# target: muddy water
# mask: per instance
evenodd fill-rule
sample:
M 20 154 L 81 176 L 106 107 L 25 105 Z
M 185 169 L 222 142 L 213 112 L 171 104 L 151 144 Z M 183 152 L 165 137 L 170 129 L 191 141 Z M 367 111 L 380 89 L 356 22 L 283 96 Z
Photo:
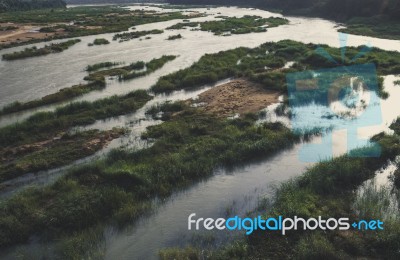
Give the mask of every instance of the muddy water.
M 223 243 L 229 238 L 235 238 L 239 233 L 187 231 L 187 218 L 192 213 L 197 213 L 196 217 L 213 218 L 234 216 L 251 217 L 249 213 L 255 209 L 262 198 L 271 196 L 277 184 L 301 173 L 309 164 L 297 160 L 299 145 L 296 146 L 273 157 L 268 160 L 239 168 L 232 171 L 220 170 L 211 178 L 196 185 L 187 191 L 176 194 L 157 210 L 155 214 L 138 222 L 134 227 L 122 232 L 108 231 L 106 259 L 152 259 L 157 257 L 158 250 L 165 247 L 184 246 L 202 238 L 212 237 L 216 245 Z
M 144 113 L 150 108 L 155 105 L 178 100 L 185 100 L 198 97 L 197 96 L 202 92 L 219 85 L 227 82 L 231 79 L 226 79 L 211 85 L 206 85 L 201 87 L 196 90 L 186 91 L 176 91 L 168 95 L 157 95 L 143 107 L 134 113 L 127 115 L 112 118 L 105 120 L 100 120 L 91 125 L 83 127 L 78 127 L 70 131 L 96 129 L 105 130 L 110 130 L 115 127 L 125 127 L 129 129 L 130 133 L 120 138 L 114 140 L 104 148 L 93 155 L 83 159 L 78 160 L 67 166 L 40 172 L 26 174 L 20 177 L 1 183 L 0 190 L 0 198 L 6 198 L 28 187 L 48 185 L 52 183 L 65 174 L 68 169 L 94 160 L 102 157 L 111 150 L 116 148 L 135 149 L 141 149 L 150 146 L 146 141 L 141 140 L 140 135 L 145 131 L 148 126 L 154 125 L 162 123 L 162 121 L 154 119 Z
M 213 218 L 232 216 L 252 217 L 258 214 L 251 213 L 257 206 L 261 198 L 271 198 L 275 186 L 302 173 L 313 163 L 300 160 L 301 149 L 304 144 L 299 144 L 267 160 L 230 171 L 222 170 L 218 171 L 215 176 L 204 182 L 196 185 L 187 191 L 177 194 L 160 207 L 155 214 L 140 221 L 133 227 L 129 228 L 123 232 L 116 232 L 110 227 L 106 233 L 106 259 L 114 259 L 120 256 L 124 259 L 157 259 L 157 253 L 161 248 L 179 246 L 198 245 L 202 240 L 213 239 L 213 245 L 218 245 L 237 237 L 238 233 L 220 232 L 216 233 L 201 231 L 187 231 L 187 217 L 192 213 L 197 213 L 196 217 Z M 400 111 L 394 110 L 400 97 L 400 87 L 392 83 L 399 77 L 387 76 L 384 82 L 386 91 L 392 94 L 389 98 L 381 101 L 383 119 L 381 124 L 373 127 L 362 129 L 361 136 L 368 138 L 382 131 L 391 132 L 388 126 L 400 115 Z M 345 153 L 347 140 L 345 131 L 333 129 L 334 157 Z M 271 105 L 267 110 L 266 121 L 280 121 L 286 124 L 291 123 L 284 117 L 276 116 L 273 112 L 277 105 Z M 386 170 L 378 171 L 376 178 L 381 182 L 388 182 L 388 175 L 394 170 L 393 165 Z M 299 109 L 303 111 L 314 110 L 314 106 L 305 106 Z M 321 142 L 322 137 L 312 139 L 310 143 L 317 144 Z M 310 150 L 310 154 L 317 154 L 320 150 Z
M 321 19 L 294 17 L 287 17 L 290 21 L 289 25 L 268 29 L 268 32 L 242 35 L 233 35 L 229 37 L 216 36 L 209 32 L 195 31 L 188 29 L 170 31 L 157 35 L 151 35 L 152 39 L 141 41 L 137 39 L 122 43 L 114 42 L 108 45 L 87 47 L 87 44 L 97 38 L 112 39 L 113 34 L 81 37 L 82 42 L 61 53 L 21 60 L 11 61 L 0 61 L 0 107 L 17 100 L 22 102 L 42 97 L 63 88 L 84 82 L 83 77 L 87 74 L 84 70 L 87 65 L 107 61 L 123 62 L 128 63 L 139 60 L 147 61 L 165 55 L 179 55 L 179 57 L 151 75 L 125 82 L 111 81 L 105 90 L 93 92 L 78 99 L 81 100 L 91 100 L 116 94 L 122 94 L 137 89 L 147 89 L 157 81 L 158 77 L 189 66 L 203 55 L 242 46 L 247 47 L 255 47 L 268 41 L 278 41 L 284 39 L 292 39 L 307 43 L 326 44 L 338 47 L 339 43 L 336 23 Z M 280 16 L 266 11 L 231 7 L 221 7 L 208 10 L 203 8 L 190 10 L 208 13 L 207 17 L 196 18 L 190 20 L 195 21 L 215 20 L 218 15 L 236 16 L 249 15 L 258 15 L 263 17 Z M 369 43 L 373 46 L 388 50 L 400 50 L 400 41 L 388 40 L 359 36 L 350 36 L 348 40 L 348 46 L 356 46 Z M 136 26 L 136 30 L 165 29 L 181 20 L 170 21 Z M 12 122 L 21 118 L 21 114 L 16 117 L 0 117 L 0 125 Z M 167 37 L 178 33 L 182 34 L 183 40 L 167 41 Z M 0 55 L 25 48 L 25 46 L 0 51 Z M 166 11 L 159 8 L 151 7 L 157 11 Z M 45 43 L 35 45 L 40 46 Z
M 87 65 L 103 61 L 130 62 L 138 60 L 146 61 L 167 54 L 179 55 L 179 57 L 151 75 L 122 83 L 111 80 L 104 91 L 93 92 L 77 100 L 91 100 L 116 94 L 123 94 L 136 89 L 149 89 L 159 77 L 190 65 L 206 53 L 212 53 L 241 46 L 254 47 L 268 41 L 291 39 L 307 43 L 326 44 L 337 47 L 339 43 L 336 24 L 322 19 L 289 17 L 290 25 L 270 29 L 264 33 L 219 37 L 206 32 L 185 30 L 168 31 L 160 35 L 152 35 L 152 40 L 138 40 L 88 48 L 87 43 L 101 37 L 111 40 L 112 34 L 82 37 L 82 42 L 62 53 L 18 61 L 0 63 L 0 107 L 16 100 L 25 101 L 41 97 L 65 87 L 80 83 L 85 75 L 84 69 Z M 220 170 L 211 178 L 175 195 L 164 203 L 150 216 L 138 221 L 134 226 L 118 232 L 111 227 L 105 227 L 106 247 L 106 259 L 156 259 L 158 250 L 164 247 L 186 245 L 192 241 L 197 241 L 204 237 L 213 237 L 215 244 L 221 244 L 233 234 L 188 233 L 187 228 L 187 216 L 193 212 L 202 217 L 219 217 L 232 214 L 245 215 L 254 210 L 262 198 L 271 196 L 274 186 L 302 173 L 310 163 L 299 161 L 300 144 L 267 160 L 231 170 Z M 132 135 L 116 140 L 106 149 L 96 156 L 100 156 L 111 147 L 147 145 L 135 143 L 139 134 L 149 125 L 160 123 L 147 118 L 143 112 L 153 104 L 167 100 L 176 100 L 194 97 L 211 86 L 192 92 L 177 92 L 170 96 L 158 96 L 145 107 L 134 114 L 97 122 L 88 128 L 109 129 L 115 126 L 128 126 L 133 130 Z M 363 136 L 370 136 L 384 130 L 388 131 L 387 126 L 400 114 L 395 111 L 400 94 L 400 87 L 393 84 L 395 76 L 390 76 L 385 79 L 386 90 L 391 94 L 390 98 L 381 103 L 384 118 L 381 125 L 361 131 Z M 240 16 L 246 14 L 267 17 L 275 14 L 259 10 L 220 7 L 211 9 L 195 9 L 207 13 L 211 16 L 195 20 L 211 20 L 217 15 Z M 10 183 L 10 194 L 29 185 L 35 184 L 44 185 L 50 183 L 63 174 L 64 169 L 59 169 L 52 172 Z M 350 36 L 348 45 L 353 46 L 369 43 L 373 46 L 388 50 L 400 50 L 400 42 L 360 36 Z M 334 131 L 335 156 L 346 152 L 346 133 L 342 131 Z M 16 251 L 28 255 L 47 245 L 25 245 L 5 257 L 12 257 Z M 137 26 L 137 30 L 163 29 L 178 21 L 166 22 Z M 29 112 L 18 115 L 0 118 L 0 124 L 8 124 L 27 116 Z M 174 41 L 164 41 L 168 36 L 181 33 L 185 39 Z M 269 114 L 270 120 L 280 120 L 275 115 Z M 0 54 L 20 49 L 15 48 L 1 51 Z M 315 138 L 313 142 L 318 143 L 321 139 Z M 46 250 L 38 255 L 47 255 Z M 51 105 L 46 110 L 55 109 Z M 162 10 L 152 7 L 148 9 Z

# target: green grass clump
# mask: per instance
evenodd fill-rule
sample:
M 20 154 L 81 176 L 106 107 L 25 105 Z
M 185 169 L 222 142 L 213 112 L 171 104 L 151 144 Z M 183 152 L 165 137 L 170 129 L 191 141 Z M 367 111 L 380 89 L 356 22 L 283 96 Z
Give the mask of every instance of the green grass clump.
M 121 63 L 113 62 L 100 62 L 102 63 L 97 63 L 92 65 L 88 65 L 86 69 L 86 71 L 91 72 L 96 71 L 101 69 L 113 67 L 118 65 Z
M 345 33 L 367 36 L 370 36 L 380 38 L 398 40 L 400 39 L 400 25 L 392 19 L 388 19 L 384 17 L 356 17 L 349 20 L 346 24 L 346 28 L 338 30 Z
M 183 38 L 181 34 L 176 34 L 178 35 L 172 35 L 167 38 L 167 40 L 173 40 L 182 39 Z
M 98 38 L 94 40 L 93 43 L 89 43 L 88 46 L 101 45 L 106 45 L 111 43 L 106 39 L 102 38 Z
M 148 62 L 138 61 L 127 66 L 118 67 L 105 70 L 97 71 L 88 75 L 85 80 L 95 81 L 100 80 L 104 80 L 105 77 L 112 76 L 117 76 L 120 81 L 133 79 L 136 78 L 148 75 L 161 68 L 168 62 L 174 60 L 177 56 L 169 55 L 163 55 L 162 57 L 153 59 Z M 142 70 L 144 71 L 137 71 Z
M 44 96 L 43 98 L 23 103 L 17 101 L 6 106 L 0 111 L 0 115 L 8 114 L 22 111 L 60 102 L 80 96 L 94 90 L 99 90 L 104 89 L 106 85 L 105 80 L 97 80 L 87 84 L 83 84 L 77 85 L 67 88 L 62 89 L 55 93 Z
M 223 79 L 231 77 L 246 77 L 253 81 L 260 83 L 267 89 L 278 89 L 287 92 L 286 85 L 286 73 L 299 72 L 307 70 L 316 70 L 330 68 L 336 68 L 337 64 L 330 61 L 316 53 L 316 46 L 288 40 L 284 40 L 276 43 L 266 43 L 258 47 L 252 49 L 246 48 L 239 48 L 212 54 L 207 54 L 203 56 L 191 66 L 160 78 L 152 88 L 153 92 L 160 93 L 170 92 L 175 90 L 188 89 L 206 84 L 211 84 Z M 345 66 L 350 66 L 360 64 L 375 64 L 378 76 L 400 73 L 400 53 L 391 51 L 385 51 L 375 48 L 353 62 L 352 59 L 360 53 L 366 46 L 358 46 L 360 47 L 346 49 L 346 58 L 343 64 Z M 321 46 L 337 61 L 341 61 L 341 52 L 339 48 L 334 48 L 325 45 Z M 321 89 L 318 97 L 308 97 L 303 99 L 308 100 L 312 98 L 322 101 L 322 97 L 326 97 L 330 85 L 324 84 Z M 386 95 L 383 89 L 383 84 L 378 77 L 379 94 L 383 97 Z M 296 63 L 292 68 L 286 69 L 281 68 L 287 63 L 291 61 Z M 337 77 L 344 72 L 338 71 L 336 76 L 332 72 L 330 77 Z M 368 78 L 372 78 L 370 74 Z
M 198 22 L 184 22 L 182 23 L 178 23 L 169 27 L 167 27 L 167 30 L 176 30 L 183 29 L 187 27 L 195 27 L 199 26 L 200 23 Z
M 283 216 L 290 217 L 315 218 L 319 216 L 325 219 L 349 217 L 350 222 L 365 219 L 379 219 L 384 221 L 384 230 L 374 231 L 360 231 L 352 229 L 345 232 L 336 230 L 327 232 L 322 230 L 306 231 L 299 230 L 290 232 L 283 236 L 279 232 L 269 231 L 255 231 L 245 242 L 247 250 L 242 250 L 228 254 L 224 248 L 211 254 L 218 255 L 216 259 L 235 258 L 255 259 L 262 258 L 293 259 L 347 259 L 361 257 L 368 257 L 393 259 L 399 257 L 400 220 L 397 206 L 393 202 L 394 194 L 388 189 L 375 187 L 373 183 L 367 187 L 363 184 L 374 176 L 376 171 L 400 154 L 399 131 L 393 135 L 379 134 L 372 139 L 378 142 L 382 149 L 382 157 L 372 158 L 358 158 L 346 155 L 327 161 L 320 162 L 306 171 L 303 175 L 282 184 L 277 188 L 272 209 L 267 209 L 267 217 Z M 354 192 L 362 186 L 363 192 Z M 399 125 L 397 121 L 392 127 Z
M 153 59 L 146 63 L 142 63 L 134 65 L 133 67 L 140 68 L 138 69 L 146 68 L 146 70 L 138 72 L 135 71 L 121 74 L 119 75 L 119 79 L 120 81 L 133 79 L 139 77 L 148 75 L 163 67 L 164 65 L 170 61 L 174 60 L 178 56 L 170 55 L 163 55 L 162 57 Z
M 138 31 L 123 33 L 118 34 L 114 35 L 113 39 L 114 41 L 119 39 L 120 42 L 128 41 L 132 39 L 140 38 L 140 37 L 152 34 L 161 34 L 165 31 L 161 30 L 156 29 L 149 31 Z
M 2 56 L 4 60 L 14 60 L 32 57 L 47 55 L 53 53 L 58 53 L 62 52 L 66 50 L 77 43 L 81 41 L 80 39 L 75 39 L 59 43 L 47 45 L 45 47 L 41 48 L 38 49 L 37 47 L 27 48 L 22 51 L 7 54 L 3 54 L 3 56 Z
M 287 19 L 274 17 L 267 18 L 263 18 L 256 16 L 249 16 L 247 15 L 241 18 L 231 17 L 224 18 L 222 21 L 209 21 L 200 23 L 200 27 L 202 31 L 210 31 L 217 35 L 221 35 L 227 32 L 234 34 L 243 34 L 255 32 L 264 32 L 267 30 L 266 27 L 275 27 L 289 23 Z
M 0 181 L 5 181 L 22 175 L 27 173 L 50 169 L 66 165 L 75 161 L 93 154 L 102 148 L 108 142 L 120 136 L 125 133 L 125 129 L 115 129 L 103 132 L 96 130 L 91 130 L 74 134 L 64 134 L 58 139 L 48 143 L 38 148 L 30 147 L 33 151 L 29 151 L 27 147 L 28 152 L 22 152 L 10 157 L 7 162 L 3 162 L 0 168 Z M 4 151 L 0 151 L 1 156 L 9 157 Z
M 183 249 L 177 248 L 169 248 L 161 250 L 160 249 L 159 255 L 159 259 L 163 260 L 180 259 L 199 259 L 200 251 L 200 250 L 195 248 L 189 247 Z
M 263 18 L 258 16 L 251 16 L 247 15 L 241 18 L 231 17 L 223 17 L 223 20 L 219 21 L 193 22 L 188 22 L 178 23 L 174 25 L 166 28 L 170 30 L 177 29 L 183 29 L 187 27 L 196 27 L 200 25 L 200 30 L 213 32 L 216 35 L 222 35 L 225 33 L 239 34 L 243 34 L 257 32 L 265 32 L 267 28 L 276 27 L 281 25 L 288 24 L 289 21 L 287 19 L 276 17 Z

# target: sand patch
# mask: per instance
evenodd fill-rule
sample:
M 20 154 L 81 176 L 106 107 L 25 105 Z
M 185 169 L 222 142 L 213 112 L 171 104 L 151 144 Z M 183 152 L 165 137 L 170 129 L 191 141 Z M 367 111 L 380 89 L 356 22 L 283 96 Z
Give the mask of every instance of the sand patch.
M 0 43 L 6 45 L 14 43 L 18 43 L 25 42 L 29 41 L 33 39 L 45 39 L 49 38 L 55 34 L 56 33 L 49 32 L 47 33 L 43 32 L 39 32 L 40 27 L 32 25 L 10 24 L 0 24 L 3 25 L 10 25 L 18 27 L 18 29 L 13 30 L 1 31 L 0 34 Z
M 281 93 L 278 91 L 263 89 L 261 85 L 244 79 L 237 79 L 228 83 L 217 86 L 199 95 L 199 98 L 195 102 L 201 106 L 207 113 L 210 113 L 225 117 L 231 116 L 237 113 L 241 115 L 248 113 L 256 113 L 270 105 L 277 102 Z

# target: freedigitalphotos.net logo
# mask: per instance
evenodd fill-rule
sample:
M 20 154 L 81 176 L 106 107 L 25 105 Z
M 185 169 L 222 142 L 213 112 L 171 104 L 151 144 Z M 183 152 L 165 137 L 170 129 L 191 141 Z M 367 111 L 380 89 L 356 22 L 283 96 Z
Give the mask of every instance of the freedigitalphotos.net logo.
M 333 157 L 333 139 L 332 130 L 347 130 L 347 150 L 350 156 L 363 157 L 379 157 L 381 153 L 380 146 L 366 139 L 358 138 L 358 130 L 362 128 L 379 125 L 382 121 L 379 93 L 378 79 L 375 65 L 371 63 L 344 66 L 346 58 L 346 52 L 347 34 L 340 34 L 341 50 L 341 63 L 337 61 L 326 51 L 322 48 L 318 48 L 316 52 L 323 60 L 336 65 L 332 68 L 290 73 L 286 75 L 288 90 L 289 105 L 293 115 L 291 121 L 293 131 L 299 133 L 314 133 L 323 130 L 328 130 L 322 137 L 322 144 L 303 144 L 299 156 L 301 161 L 314 162 Z M 365 46 L 359 53 L 348 62 L 352 63 L 370 51 L 371 47 Z M 359 149 L 355 152 L 357 148 L 365 148 L 369 149 Z
M 282 235 L 286 235 L 287 231 L 294 230 L 325 230 L 329 231 L 338 230 L 348 230 L 352 229 L 359 230 L 384 230 L 384 222 L 380 220 L 361 220 L 350 222 L 349 218 L 323 218 L 319 216 L 316 218 L 309 218 L 307 219 L 296 216 L 292 218 L 286 218 L 282 216 L 265 218 L 261 216 L 258 216 L 254 218 L 240 218 L 238 215 L 227 219 L 223 218 L 196 218 L 196 213 L 191 213 L 188 218 L 188 230 L 225 230 L 232 231 L 236 230 L 241 231 L 245 231 L 246 235 L 251 235 L 255 230 L 270 231 L 279 231 Z

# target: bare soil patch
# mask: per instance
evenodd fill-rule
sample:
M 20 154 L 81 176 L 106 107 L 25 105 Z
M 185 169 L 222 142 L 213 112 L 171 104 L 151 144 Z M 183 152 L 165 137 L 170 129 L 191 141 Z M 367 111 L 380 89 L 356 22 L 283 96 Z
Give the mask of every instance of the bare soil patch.
M 195 102 L 200 104 L 206 112 L 218 115 L 224 117 L 231 116 L 237 113 L 241 115 L 248 113 L 255 113 L 273 103 L 278 102 L 280 92 L 271 90 L 266 90 L 259 84 L 251 82 L 245 79 L 237 79 L 230 82 L 213 88 L 199 95 L 199 99 Z

